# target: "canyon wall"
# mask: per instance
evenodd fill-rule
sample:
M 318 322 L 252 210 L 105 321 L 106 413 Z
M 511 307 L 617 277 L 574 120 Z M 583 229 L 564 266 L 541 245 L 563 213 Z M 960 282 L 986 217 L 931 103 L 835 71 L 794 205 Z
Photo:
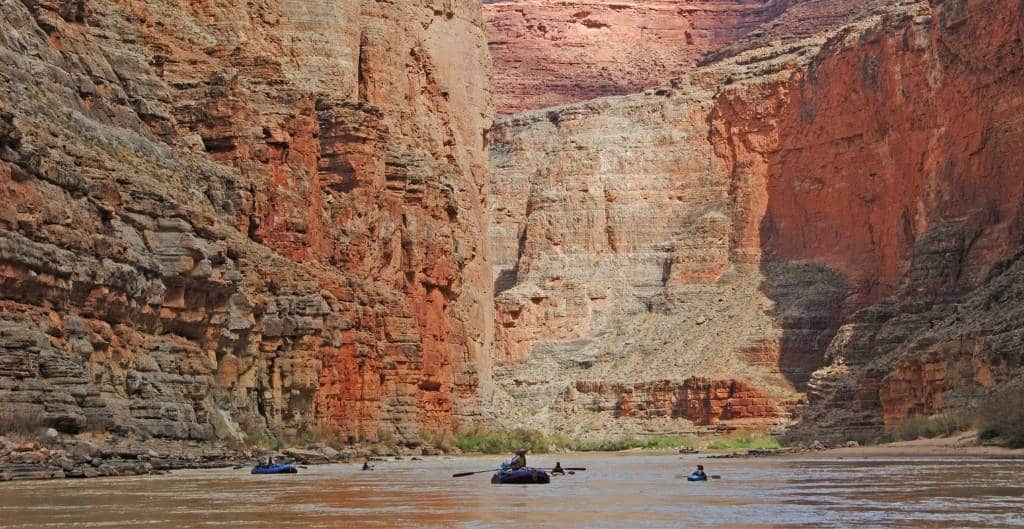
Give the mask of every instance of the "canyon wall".
M 486 391 L 493 320 L 485 203 L 488 178 L 483 139 L 492 115 L 488 57 L 480 4 L 462 1 L 153 2 L 118 0 L 0 1 L 0 392 L 0 404 L 8 415 L 39 415 L 62 431 L 105 430 L 148 437 L 207 440 L 240 426 L 250 433 L 296 434 L 313 429 L 351 442 L 419 442 L 421 432 L 449 430 L 480 415 L 479 394 Z
M 801 412 L 807 432 L 840 437 L 870 432 L 909 415 L 967 408 L 992 389 L 1021 376 L 1021 332 L 1010 323 L 1021 311 L 1012 294 L 1021 242 L 1022 145 L 1022 4 L 1016 0 L 951 0 L 896 3 L 825 35 L 744 51 L 641 94 L 608 98 L 503 118 L 492 132 L 492 228 L 497 328 L 499 408 L 537 426 L 574 428 L 561 411 L 585 381 L 607 381 L 593 398 L 606 401 L 611 387 L 622 405 L 637 388 L 681 383 L 693 377 L 739 381 L 773 402 L 762 418 L 786 421 Z M 682 430 L 694 423 L 683 414 L 670 421 L 637 422 L 596 404 L 583 422 L 590 426 L 631 431 Z
M 781 122 L 800 134 L 781 132 L 779 142 L 790 147 L 777 154 L 776 186 L 769 184 L 768 222 L 763 223 L 764 244 L 779 259 L 816 259 L 843 271 L 857 287 L 852 293 L 865 308 L 847 319 L 828 348 L 828 366 L 816 374 L 811 385 L 812 406 L 805 425 L 832 433 L 877 428 L 911 415 L 967 410 L 992 390 L 1021 377 L 1023 333 L 1017 324 L 1022 306 L 1014 296 L 1022 238 L 1024 183 L 1020 146 L 1024 140 L 1024 45 L 1024 5 L 1020 1 L 944 1 L 911 18 L 889 20 L 862 33 L 844 35 L 827 61 L 820 61 L 807 75 Z M 841 207 L 826 207 L 844 197 Z
M 793 0 L 685 1 L 644 0 L 628 2 L 601 0 L 574 2 L 554 0 L 485 1 L 489 43 L 495 66 L 496 106 L 499 114 L 507 114 L 571 103 L 602 96 L 636 93 L 691 71 L 707 55 L 726 57 L 751 47 L 813 35 L 883 3 L 876 0 L 815 0 L 799 2 Z

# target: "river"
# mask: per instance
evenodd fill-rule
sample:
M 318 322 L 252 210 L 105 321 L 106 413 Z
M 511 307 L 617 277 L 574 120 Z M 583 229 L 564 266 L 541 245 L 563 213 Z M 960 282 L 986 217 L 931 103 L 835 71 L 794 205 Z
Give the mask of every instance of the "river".
M 488 473 L 453 479 L 451 473 L 489 468 L 498 458 L 432 458 L 378 463 L 376 472 L 360 472 L 357 465 L 312 466 L 296 475 L 252 476 L 245 470 L 188 470 L 166 476 L 0 483 L 0 527 L 14 529 L 59 528 L 128 528 L 183 529 L 210 527 L 359 529 L 364 528 L 591 528 L 595 529 L 694 528 L 824 528 L 828 527 L 985 528 L 1024 527 L 1024 459 L 918 457 L 708 459 L 695 456 L 575 454 L 531 457 L 531 465 L 587 466 L 587 471 L 553 479 L 551 485 L 490 485 Z M 688 483 L 681 478 L 700 461 L 710 474 L 722 477 L 705 483 Z

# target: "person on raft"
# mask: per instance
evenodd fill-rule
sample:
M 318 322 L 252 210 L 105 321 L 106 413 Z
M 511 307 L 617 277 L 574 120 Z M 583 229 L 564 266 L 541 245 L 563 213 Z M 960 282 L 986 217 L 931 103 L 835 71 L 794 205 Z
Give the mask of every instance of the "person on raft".
M 268 456 L 266 461 L 264 465 L 265 467 L 269 467 L 274 466 L 274 461 L 272 456 Z
M 565 473 L 564 469 L 561 467 L 560 462 L 556 462 L 556 466 L 549 472 L 552 475 L 564 475 Z
M 708 479 L 704 469 L 703 465 L 697 465 L 697 470 L 693 472 L 690 476 L 691 478 L 700 479 Z
M 364 471 L 372 470 L 374 468 L 369 464 L 369 460 L 365 460 L 363 464 L 362 469 Z
M 526 455 L 526 450 L 518 450 L 513 458 L 510 462 L 511 469 L 516 470 L 524 468 L 527 466 Z

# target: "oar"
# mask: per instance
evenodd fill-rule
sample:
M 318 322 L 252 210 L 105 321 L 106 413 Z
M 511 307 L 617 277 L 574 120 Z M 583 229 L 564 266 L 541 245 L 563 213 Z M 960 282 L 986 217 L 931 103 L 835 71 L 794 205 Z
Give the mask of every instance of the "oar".
M 562 470 L 570 471 L 586 471 L 587 469 L 583 467 L 562 467 Z M 553 470 L 553 466 L 552 468 L 539 468 L 539 470 Z
M 497 469 L 489 469 L 491 470 L 486 470 L 470 472 L 457 473 L 452 475 L 452 477 L 462 477 L 476 474 L 480 473 L 493 472 L 497 471 Z

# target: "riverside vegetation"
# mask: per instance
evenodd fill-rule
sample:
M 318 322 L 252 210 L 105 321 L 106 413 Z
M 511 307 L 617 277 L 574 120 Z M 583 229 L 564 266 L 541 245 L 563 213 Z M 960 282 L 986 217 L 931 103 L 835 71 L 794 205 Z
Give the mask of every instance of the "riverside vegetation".
M 727 435 L 702 439 L 693 435 L 659 435 L 596 439 L 577 439 L 561 433 L 547 434 L 534 429 L 519 428 L 508 430 L 474 430 L 457 434 L 436 435 L 427 439 L 428 443 L 448 452 L 455 448 L 463 452 L 493 454 L 508 453 L 524 447 L 537 454 L 560 451 L 620 451 L 632 449 L 666 450 L 680 448 L 718 450 L 769 450 L 782 448 L 783 444 L 779 439 L 761 431 L 751 430 L 740 430 Z M 978 442 L 1018 448 L 1024 447 L 1024 391 L 1009 386 L 977 404 L 971 413 L 956 414 L 952 413 L 923 416 L 912 416 L 891 425 L 881 435 L 857 440 L 868 445 L 925 438 L 948 437 L 958 433 L 976 430 Z
M 435 438 L 430 441 L 443 450 L 449 451 L 453 448 L 469 453 L 502 454 L 525 448 L 534 453 L 545 453 L 561 451 L 592 452 L 612 452 L 633 449 L 662 450 L 681 449 L 774 449 L 782 447 L 776 438 L 761 432 L 741 431 L 708 440 L 692 435 L 659 435 L 580 439 L 559 433 L 547 434 L 532 429 L 518 428 L 517 429 L 488 431 L 478 430 Z
M 1013 448 L 1024 448 L 1024 388 L 1016 388 L 1011 386 L 996 392 L 992 397 L 983 401 L 970 413 L 958 414 L 954 413 L 909 417 L 890 426 L 885 434 L 878 438 L 876 442 L 902 441 L 926 438 L 947 437 L 960 432 L 976 430 L 978 441 L 987 444 L 1003 445 Z

